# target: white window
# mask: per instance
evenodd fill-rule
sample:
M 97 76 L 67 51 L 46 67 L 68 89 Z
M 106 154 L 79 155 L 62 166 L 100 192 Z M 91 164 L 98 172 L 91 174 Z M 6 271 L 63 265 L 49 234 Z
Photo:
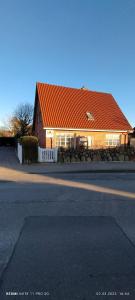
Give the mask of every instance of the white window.
M 90 136 L 88 136 L 88 148 L 91 148 L 93 144 L 93 141 L 94 137 Z
M 106 141 L 105 142 L 106 146 L 110 147 L 119 146 L 120 144 L 120 135 L 118 134 L 106 134 Z
M 56 147 L 61 147 L 68 148 L 72 147 L 72 142 L 73 136 L 72 134 L 68 134 L 67 132 L 67 134 L 61 133 L 62 134 L 57 134 L 56 137 Z

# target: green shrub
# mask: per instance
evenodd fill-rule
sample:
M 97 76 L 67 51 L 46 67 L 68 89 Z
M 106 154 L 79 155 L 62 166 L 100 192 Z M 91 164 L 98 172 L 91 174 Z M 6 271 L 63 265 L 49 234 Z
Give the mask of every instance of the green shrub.
M 33 136 L 24 136 L 20 138 L 20 144 L 22 145 L 23 153 L 23 162 L 26 163 L 37 162 L 38 160 L 38 141 L 37 137 Z

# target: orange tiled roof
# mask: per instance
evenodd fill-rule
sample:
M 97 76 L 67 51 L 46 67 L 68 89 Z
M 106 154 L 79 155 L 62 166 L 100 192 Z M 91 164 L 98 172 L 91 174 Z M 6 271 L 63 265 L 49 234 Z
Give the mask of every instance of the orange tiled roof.
M 69 88 L 65 87 L 41 83 L 37 83 L 37 91 L 41 110 L 43 122 L 43 127 L 60 128 L 90 129 L 103 130 L 132 130 L 132 129 L 129 123 L 111 94 L 92 91 L 83 89 Z M 91 112 L 95 120 L 88 120 L 86 113 Z

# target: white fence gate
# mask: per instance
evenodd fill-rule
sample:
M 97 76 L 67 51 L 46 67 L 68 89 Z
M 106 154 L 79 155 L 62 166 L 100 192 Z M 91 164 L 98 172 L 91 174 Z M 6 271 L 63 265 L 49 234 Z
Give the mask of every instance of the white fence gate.
M 47 148 L 42 148 L 38 147 L 38 161 L 41 162 L 57 162 L 58 154 L 58 149 L 56 148 L 51 148 L 53 149 Z

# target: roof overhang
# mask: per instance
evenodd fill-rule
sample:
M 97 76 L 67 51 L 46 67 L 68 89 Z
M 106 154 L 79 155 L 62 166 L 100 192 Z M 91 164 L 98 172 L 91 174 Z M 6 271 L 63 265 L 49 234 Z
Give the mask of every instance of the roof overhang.
M 92 128 L 90 129 L 86 128 L 88 129 L 84 128 L 65 128 L 59 127 L 61 128 L 57 127 L 45 127 L 42 129 L 47 130 L 59 130 L 74 131 L 80 131 L 95 132 L 111 132 L 126 133 L 131 133 L 134 131 L 132 130 L 120 130 L 110 129 L 112 130 L 104 129 L 92 129 Z

